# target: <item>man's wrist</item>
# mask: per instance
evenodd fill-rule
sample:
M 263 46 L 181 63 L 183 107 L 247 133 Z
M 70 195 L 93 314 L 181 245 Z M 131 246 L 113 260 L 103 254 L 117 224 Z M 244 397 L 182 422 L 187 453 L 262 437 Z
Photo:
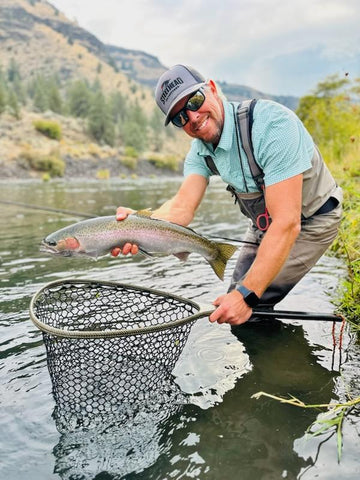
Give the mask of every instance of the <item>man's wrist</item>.
M 244 286 L 244 285 L 241 284 L 236 287 L 236 289 L 243 297 L 248 306 L 252 308 L 256 307 L 259 303 L 260 301 L 259 297 L 255 294 L 255 292 L 251 290 Z

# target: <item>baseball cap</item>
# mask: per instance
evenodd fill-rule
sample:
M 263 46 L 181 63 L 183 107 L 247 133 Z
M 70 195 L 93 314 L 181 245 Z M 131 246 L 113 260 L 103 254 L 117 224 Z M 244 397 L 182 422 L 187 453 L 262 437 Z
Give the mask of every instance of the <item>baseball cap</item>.
M 158 81 L 155 91 L 155 96 L 156 102 L 159 107 L 166 116 L 165 121 L 166 126 L 170 121 L 169 115 L 172 109 L 177 102 L 186 96 L 197 90 L 206 84 L 205 78 L 201 74 L 191 67 L 179 64 L 177 64 L 162 74 Z

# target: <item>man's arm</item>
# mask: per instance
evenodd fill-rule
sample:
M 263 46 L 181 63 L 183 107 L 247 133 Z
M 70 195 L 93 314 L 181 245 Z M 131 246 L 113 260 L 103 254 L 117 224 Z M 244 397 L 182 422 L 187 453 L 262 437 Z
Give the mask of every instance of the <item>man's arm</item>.
M 153 211 L 151 216 L 154 218 L 170 221 L 185 226 L 189 225 L 193 219 L 196 211 L 205 193 L 207 186 L 207 179 L 201 175 L 197 174 L 192 174 L 185 178 L 176 194 L 157 209 Z M 127 243 L 124 245 L 123 249 L 115 248 L 111 252 L 114 257 L 121 253 L 125 255 L 129 253 L 136 254 L 138 251 L 137 245 Z M 125 207 L 118 207 L 116 217 L 119 221 L 124 220 L 129 214 L 135 211 Z
M 152 217 L 170 221 L 185 226 L 189 225 L 193 219 L 196 211 L 201 202 L 207 187 L 207 179 L 201 175 L 197 174 L 192 174 L 187 177 L 184 180 L 175 196 L 166 202 L 152 213 Z
M 300 174 L 266 188 L 266 204 L 272 221 L 259 247 L 257 255 L 243 282 L 244 286 L 253 291 L 260 297 L 281 270 L 300 231 L 301 225 L 302 183 L 303 178 Z M 219 306 L 210 317 L 211 321 L 220 323 L 241 324 L 250 318 L 252 311 L 238 291 L 234 290 L 229 294 L 218 297 L 213 304 Z

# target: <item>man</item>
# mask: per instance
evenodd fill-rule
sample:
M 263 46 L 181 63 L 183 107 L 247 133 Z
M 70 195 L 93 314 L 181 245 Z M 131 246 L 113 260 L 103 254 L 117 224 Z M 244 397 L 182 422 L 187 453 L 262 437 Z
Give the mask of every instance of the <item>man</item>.
M 252 308 L 257 305 L 271 307 L 280 301 L 311 268 L 335 239 L 340 221 L 342 193 L 324 163 L 311 137 L 298 117 L 291 111 L 278 103 L 265 100 L 258 100 L 253 110 L 252 141 L 255 159 L 263 174 L 264 188 L 259 188 L 253 176 L 247 159 L 238 137 L 236 118 L 236 104 L 229 103 L 223 98 L 213 80 L 207 81 L 193 68 L 182 65 L 176 65 L 161 75 L 155 91 L 157 104 L 165 115 L 165 125 L 171 122 L 194 139 L 185 160 L 183 182 L 175 196 L 153 212 L 153 217 L 168 220 L 185 226 L 191 223 L 207 187 L 209 177 L 216 172 L 228 184 L 239 202 L 241 209 L 251 220 L 246 239 L 254 244 L 244 246 L 241 250 L 228 293 L 217 298 L 213 303 L 217 307 L 210 317 L 210 321 L 238 325 L 247 321 L 252 316 Z M 126 244 L 122 249 L 114 249 L 112 255 L 138 253 L 137 245 Z M 132 210 L 119 206 L 116 217 L 121 222 Z

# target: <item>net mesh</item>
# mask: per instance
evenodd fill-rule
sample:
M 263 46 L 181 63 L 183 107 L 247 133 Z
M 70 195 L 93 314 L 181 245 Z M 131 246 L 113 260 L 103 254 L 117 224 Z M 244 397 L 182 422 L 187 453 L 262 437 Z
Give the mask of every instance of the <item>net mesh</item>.
M 34 296 L 30 310 L 33 321 L 43 332 L 43 337 L 47 353 L 47 361 L 57 407 L 62 411 L 95 414 L 113 411 L 121 404 L 147 398 L 155 392 L 159 392 L 167 381 L 182 351 L 194 320 L 189 318 L 199 310 L 192 302 L 173 296 L 163 295 L 156 291 L 140 289 L 125 285 L 96 282 L 68 281 L 48 285 Z

